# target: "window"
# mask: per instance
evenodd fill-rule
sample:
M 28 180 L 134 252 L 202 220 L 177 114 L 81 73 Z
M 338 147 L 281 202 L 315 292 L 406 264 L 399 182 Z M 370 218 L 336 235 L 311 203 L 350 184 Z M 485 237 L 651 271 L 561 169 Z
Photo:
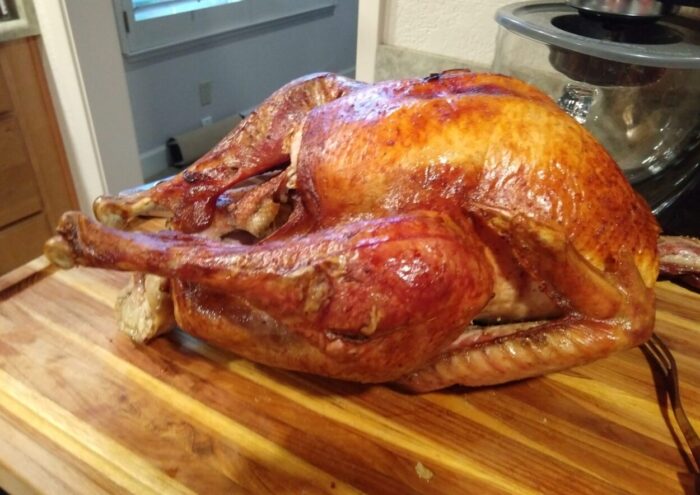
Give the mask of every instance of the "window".
M 12 20 L 17 19 L 17 15 L 16 10 L 14 6 L 14 2 L 11 0 L 0 0 L 0 21 Z
M 239 31 L 303 16 L 319 13 L 324 10 L 332 11 L 337 0 L 126 0 L 113 0 L 122 51 L 127 58 L 135 58 L 167 51 L 178 45 L 195 43 L 207 38 L 215 38 Z
M 162 17 L 190 12 L 237 2 L 242 0 L 133 0 L 133 13 L 136 22 Z

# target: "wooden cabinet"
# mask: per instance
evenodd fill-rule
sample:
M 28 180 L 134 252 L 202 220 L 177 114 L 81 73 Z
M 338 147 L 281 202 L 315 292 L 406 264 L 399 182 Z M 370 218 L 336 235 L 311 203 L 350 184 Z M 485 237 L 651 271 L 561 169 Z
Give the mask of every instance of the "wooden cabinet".
M 53 228 L 63 211 L 77 207 L 77 202 L 42 65 L 38 38 L 32 37 L 0 44 L 0 275 L 39 255 L 45 240 L 52 234 Z

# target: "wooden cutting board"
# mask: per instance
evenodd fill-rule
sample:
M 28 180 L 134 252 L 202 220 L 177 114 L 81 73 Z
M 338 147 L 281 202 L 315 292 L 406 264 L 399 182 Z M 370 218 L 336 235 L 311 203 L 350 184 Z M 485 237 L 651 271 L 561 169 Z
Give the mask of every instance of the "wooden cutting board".
M 629 350 L 605 360 L 570 371 L 493 388 L 452 390 L 418 396 L 403 394 L 389 387 L 352 384 L 261 367 L 217 350 L 178 331 L 147 346 L 135 345 L 117 331 L 112 306 L 127 275 L 94 269 L 54 270 L 41 258 L 0 279 L 0 387 L 0 484 L 11 493 L 206 493 L 478 493 L 598 493 L 669 494 L 689 491 L 691 465 L 680 433 L 666 405 L 660 405 L 650 367 L 640 349 Z M 672 349 L 679 366 L 682 398 L 692 423 L 700 425 L 700 296 L 665 281 L 658 286 L 657 332 Z

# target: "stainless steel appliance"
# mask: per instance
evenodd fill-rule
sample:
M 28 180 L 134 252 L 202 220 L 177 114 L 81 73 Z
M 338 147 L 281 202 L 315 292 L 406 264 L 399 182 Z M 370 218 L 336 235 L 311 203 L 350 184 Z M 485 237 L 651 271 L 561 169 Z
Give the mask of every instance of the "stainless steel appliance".
M 667 232 L 700 235 L 700 92 L 700 20 L 678 15 L 679 3 L 700 5 L 700 1 L 667 2 L 642 0 L 570 0 L 566 2 L 524 2 L 506 6 L 498 10 L 496 20 L 500 24 L 493 70 L 529 81 L 545 91 L 579 122 L 591 131 L 614 157 L 632 184 L 647 200 Z

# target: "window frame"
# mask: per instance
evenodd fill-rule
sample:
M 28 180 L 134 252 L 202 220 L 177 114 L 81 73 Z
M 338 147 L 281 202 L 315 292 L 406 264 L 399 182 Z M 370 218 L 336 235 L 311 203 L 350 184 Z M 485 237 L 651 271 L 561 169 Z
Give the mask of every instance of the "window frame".
M 238 2 L 187 12 L 137 21 L 134 16 L 133 4 L 131 0 L 113 0 L 114 10 L 122 52 L 127 59 L 135 59 L 166 52 L 183 45 L 191 45 L 205 40 L 286 20 L 317 14 L 327 10 L 332 11 L 335 7 L 337 0 L 242 0 Z

